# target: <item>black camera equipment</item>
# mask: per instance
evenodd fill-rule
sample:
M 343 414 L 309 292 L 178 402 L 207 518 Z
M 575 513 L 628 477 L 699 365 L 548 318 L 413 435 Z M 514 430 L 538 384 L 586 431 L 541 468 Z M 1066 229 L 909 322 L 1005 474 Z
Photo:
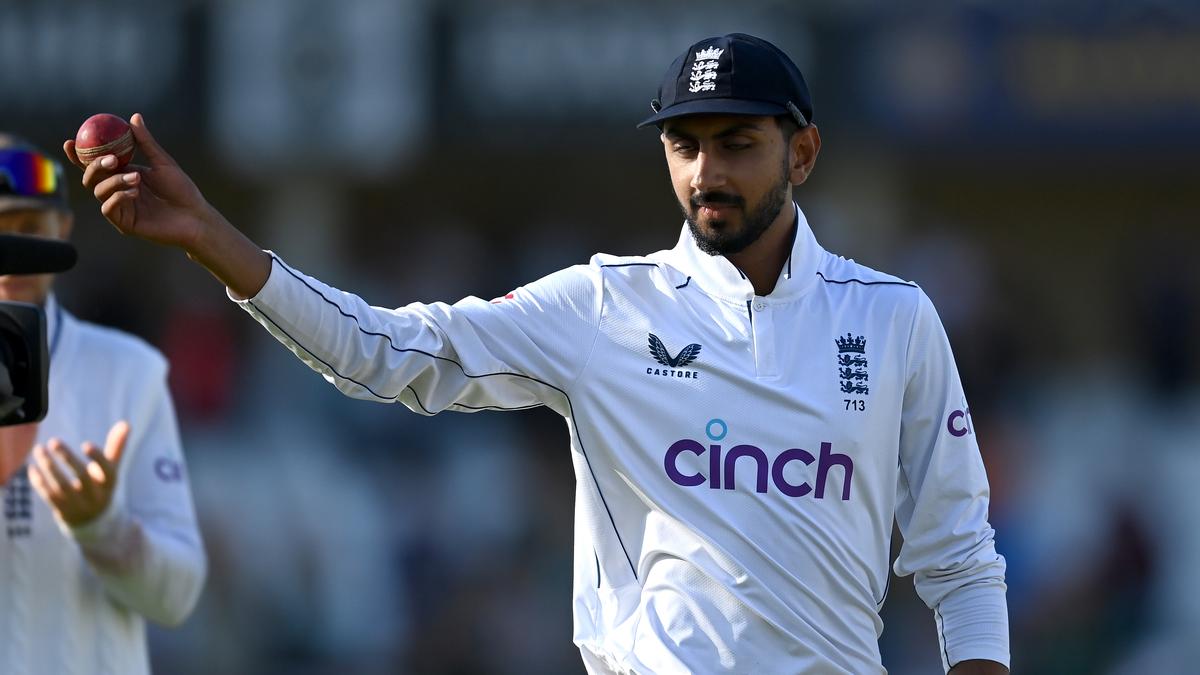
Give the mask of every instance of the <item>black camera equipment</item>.
M 40 307 L 28 303 L 0 302 L 0 426 L 29 423 L 43 420 L 47 410 L 47 384 L 49 357 L 47 344 L 45 315 Z M 76 250 L 67 242 L 31 236 L 0 234 L 0 275 L 55 273 L 70 269 L 76 261 Z

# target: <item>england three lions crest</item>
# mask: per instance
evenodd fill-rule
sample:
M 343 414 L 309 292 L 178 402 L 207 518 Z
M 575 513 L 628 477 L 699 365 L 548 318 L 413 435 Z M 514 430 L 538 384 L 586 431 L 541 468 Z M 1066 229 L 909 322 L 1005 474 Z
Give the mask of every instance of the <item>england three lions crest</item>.
M 720 62 L 720 58 L 725 50 L 714 47 L 710 47 L 696 52 L 693 62 L 692 70 L 689 77 L 689 92 L 694 93 L 716 90 L 717 72 Z
M 845 337 L 835 338 L 835 343 L 838 348 L 837 362 L 841 393 L 860 395 L 869 395 L 866 347 L 867 341 L 863 335 L 855 336 L 848 332 Z

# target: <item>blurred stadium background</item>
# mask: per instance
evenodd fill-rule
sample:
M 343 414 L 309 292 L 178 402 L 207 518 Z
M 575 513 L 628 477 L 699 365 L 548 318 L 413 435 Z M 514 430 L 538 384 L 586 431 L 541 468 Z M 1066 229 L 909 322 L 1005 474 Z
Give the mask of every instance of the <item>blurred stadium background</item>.
M 261 0 L 256 2 L 0 0 L 0 128 L 28 136 L 53 153 L 92 112 L 145 113 L 150 127 L 230 219 L 299 268 L 381 305 L 495 295 L 597 252 L 640 253 L 673 245 L 680 219 L 654 132 L 635 130 L 666 64 L 696 38 L 738 30 L 759 34 L 786 48 L 808 76 L 825 145 L 814 175 L 797 196 L 825 247 L 921 283 L 939 307 L 958 357 L 993 488 L 992 518 L 1009 570 L 1014 669 L 1022 674 L 1190 672 L 1200 660 L 1200 195 L 1200 4 L 1183 0 L 709 2 Z M 402 408 L 343 399 L 242 316 L 204 272 L 179 255 L 117 236 L 77 188 L 79 267 L 60 279 L 59 295 L 76 314 L 140 334 L 167 354 L 210 563 L 209 582 L 196 614 L 179 631 L 152 630 L 152 658 L 159 673 L 580 673 L 569 616 L 572 477 L 564 424 L 551 412 L 418 417 Z M 885 608 L 884 659 L 894 674 L 940 672 L 932 616 L 905 581 L 895 584 Z

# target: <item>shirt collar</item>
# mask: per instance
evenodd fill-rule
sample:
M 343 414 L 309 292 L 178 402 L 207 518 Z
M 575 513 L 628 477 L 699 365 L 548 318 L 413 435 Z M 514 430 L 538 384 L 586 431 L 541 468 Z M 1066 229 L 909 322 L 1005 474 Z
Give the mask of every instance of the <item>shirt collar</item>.
M 725 256 L 712 256 L 700 250 L 685 221 L 678 243 L 667 253 L 670 263 L 711 295 L 735 301 L 740 303 L 755 297 L 752 283 Z M 796 228 L 789 257 L 784 264 L 775 287 L 765 300 L 789 300 L 806 292 L 817 280 L 816 273 L 823 251 L 813 234 L 805 216 L 798 206 L 794 205 L 796 217 Z

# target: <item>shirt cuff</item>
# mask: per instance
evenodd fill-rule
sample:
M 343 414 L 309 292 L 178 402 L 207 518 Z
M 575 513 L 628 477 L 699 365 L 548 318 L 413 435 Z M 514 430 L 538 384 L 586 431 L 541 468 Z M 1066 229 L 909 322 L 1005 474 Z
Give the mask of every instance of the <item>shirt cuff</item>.
M 280 269 L 283 264 L 282 260 L 271 250 L 264 250 L 271 257 L 272 263 L 271 269 L 267 281 L 254 297 L 242 298 L 235 295 L 231 289 L 226 288 L 226 295 L 232 302 L 236 303 L 244 309 L 249 309 L 248 305 L 253 302 L 263 304 L 270 305 L 272 299 L 280 296 L 279 287 L 285 283 L 286 274 Z
M 982 659 L 998 662 L 1008 667 L 1010 662 L 1008 612 L 1005 597 L 1006 586 L 1001 580 L 964 586 L 946 596 L 936 608 L 935 613 L 944 668 L 948 670 L 963 660 Z

